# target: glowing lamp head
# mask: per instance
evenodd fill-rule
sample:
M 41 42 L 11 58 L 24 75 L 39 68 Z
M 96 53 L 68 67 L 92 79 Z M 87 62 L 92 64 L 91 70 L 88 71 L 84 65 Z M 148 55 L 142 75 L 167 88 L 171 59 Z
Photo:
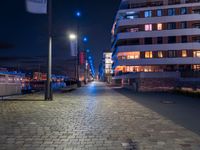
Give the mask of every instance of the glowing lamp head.
M 72 34 L 69 35 L 69 39 L 72 40 L 73 40 L 77 39 L 77 35 L 72 33 Z
M 83 37 L 83 42 L 86 43 L 88 42 L 88 38 L 87 37 Z
M 77 17 L 81 17 L 81 12 L 79 11 L 77 11 L 76 14 Z

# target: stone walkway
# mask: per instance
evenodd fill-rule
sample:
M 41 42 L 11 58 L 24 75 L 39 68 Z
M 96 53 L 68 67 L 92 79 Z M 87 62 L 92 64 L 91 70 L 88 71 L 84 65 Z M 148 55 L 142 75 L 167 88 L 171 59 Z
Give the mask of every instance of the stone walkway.
M 16 96 L 0 102 L 0 150 L 72 150 L 85 150 L 89 149 L 94 150 L 200 150 L 200 136 L 192 132 L 138 103 L 132 99 L 125 96 L 106 86 L 102 83 L 94 82 L 89 85 L 68 93 L 54 93 L 54 101 L 43 101 L 43 94 L 34 94 L 23 96 Z

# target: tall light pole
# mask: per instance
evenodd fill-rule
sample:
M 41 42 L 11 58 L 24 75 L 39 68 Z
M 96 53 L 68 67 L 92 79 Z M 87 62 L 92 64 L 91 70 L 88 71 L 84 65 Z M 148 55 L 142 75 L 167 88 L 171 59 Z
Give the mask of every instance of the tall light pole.
M 70 42 L 74 43 L 75 45 L 75 47 L 71 47 L 71 51 L 74 51 L 73 56 L 76 56 L 77 58 L 77 52 L 78 54 L 77 49 L 77 39 L 78 39 L 76 34 L 72 33 L 70 35 L 69 33 L 69 38 Z M 75 78 L 78 79 L 78 73 L 77 75 L 78 71 L 78 66 L 77 59 L 76 57 L 75 70 Z
M 76 59 L 77 63 L 77 86 L 80 87 L 81 87 L 81 81 L 80 83 L 79 78 L 80 64 L 80 51 L 79 40 L 80 36 L 79 33 L 80 35 L 79 26 L 79 21 L 78 19 L 77 21 L 77 38 L 78 36 L 77 41 L 77 61 Z M 76 18 L 78 18 L 79 19 L 81 16 L 82 15 L 80 11 L 76 11 L 75 14 Z
M 88 48 L 87 50 L 85 46 L 84 47 L 85 58 L 84 71 L 84 83 L 87 84 L 87 52 Z M 88 38 L 89 37 L 85 36 L 83 38 L 83 43 L 86 44 L 88 42 Z
M 48 22 L 49 30 L 48 28 L 49 32 L 49 42 L 48 57 L 48 64 L 47 79 L 46 87 L 45 96 L 45 100 L 53 100 L 53 96 L 51 82 L 52 84 L 51 80 L 52 72 L 52 0 L 48 0 Z

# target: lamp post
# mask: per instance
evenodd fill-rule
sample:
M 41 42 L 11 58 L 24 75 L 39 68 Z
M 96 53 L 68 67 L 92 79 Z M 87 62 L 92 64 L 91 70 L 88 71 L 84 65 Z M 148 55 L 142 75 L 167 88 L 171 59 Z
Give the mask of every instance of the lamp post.
M 78 57 L 77 46 L 77 39 L 78 39 L 76 34 L 73 33 L 69 34 L 69 40 L 76 45 L 73 45 L 76 47 L 71 47 L 71 51 L 74 51 L 72 55 L 75 56 L 76 56 L 75 71 L 75 78 L 78 79 L 78 63 L 77 58 L 78 60 L 77 55 Z
M 86 36 L 84 36 L 82 40 L 83 44 L 84 42 L 84 50 L 85 58 L 84 71 L 84 83 L 87 84 L 87 77 L 88 79 L 87 74 L 87 64 L 88 66 L 87 58 L 88 54 L 87 53 L 89 52 L 86 52 L 90 49 L 86 49 L 86 48 L 85 44 L 86 45 L 88 41 L 88 37 Z
M 52 84 L 51 78 L 52 74 L 52 0 L 49 0 L 48 3 L 48 20 L 49 24 L 48 22 L 49 30 L 48 28 L 49 32 L 49 43 L 48 58 L 48 65 L 47 78 L 46 89 L 45 96 L 45 100 L 53 100 L 53 95 L 52 88 L 51 84 Z
M 77 61 L 76 59 L 77 63 L 77 86 L 80 87 L 81 87 L 81 83 L 79 79 L 80 64 L 80 54 L 79 39 L 80 35 L 78 34 L 80 34 L 79 29 L 79 21 L 77 21 Z M 75 14 L 76 18 L 80 18 L 82 14 L 81 13 L 80 11 L 76 11 Z

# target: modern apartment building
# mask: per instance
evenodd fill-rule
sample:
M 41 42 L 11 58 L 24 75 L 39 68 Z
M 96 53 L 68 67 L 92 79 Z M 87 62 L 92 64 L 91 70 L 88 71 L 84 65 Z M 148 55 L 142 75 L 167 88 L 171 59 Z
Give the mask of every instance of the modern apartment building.
M 169 83 L 166 79 L 172 82 L 179 80 L 182 78 L 193 78 L 193 80 L 199 78 L 200 66 L 200 0 L 122 0 L 119 11 L 116 16 L 112 31 L 112 50 L 113 52 L 112 57 L 114 62 L 113 67 L 115 75 L 114 79 L 118 79 L 127 80 L 128 84 L 139 82 L 135 79 L 141 78 L 152 79 L 158 78 L 155 80 L 162 79 Z
M 99 70 L 99 76 L 100 80 L 108 82 L 111 82 L 112 78 L 112 72 L 113 74 L 112 69 L 112 62 L 113 64 L 112 57 L 112 52 L 109 51 L 111 50 L 107 50 L 103 52 L 102 62 L 101 62 Z

